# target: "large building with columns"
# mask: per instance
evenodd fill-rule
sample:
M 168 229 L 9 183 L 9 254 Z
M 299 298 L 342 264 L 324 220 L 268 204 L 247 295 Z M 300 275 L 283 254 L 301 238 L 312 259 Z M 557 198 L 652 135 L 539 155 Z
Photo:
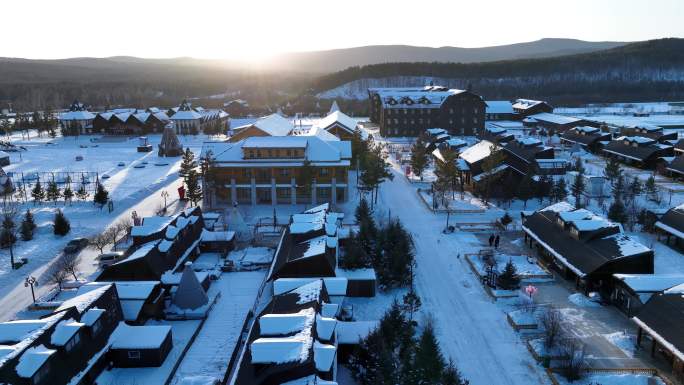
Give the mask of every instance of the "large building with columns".
M 202 150 L 202 159 L 210 158 L 213 169 L 212 189 L 204 189 L 211 192 L 208 197 L 209 205 L 238 203 L 243 204 L 318 204 L 327 202 L 333 204 L 347 200 L 349 193 L 348 178 L 351 156 L 351 141 L 325 140 L 317 136 L 274 136 L 272 137 L 251 137 L 235 142 L 206 142 Z

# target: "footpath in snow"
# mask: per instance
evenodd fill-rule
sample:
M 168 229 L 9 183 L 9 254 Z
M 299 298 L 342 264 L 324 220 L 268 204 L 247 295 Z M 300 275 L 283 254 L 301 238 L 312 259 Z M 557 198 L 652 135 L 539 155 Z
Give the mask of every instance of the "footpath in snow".
M 265 277 L 265 271 L 255 271 L 251 272 L 243 272 L 225 273 L 221 275 L 220 279 L 212 283 L 208 293 L 211 298 L 220 292 L 220 297 L 213 307 L 195 340 L 183 359 L 171 383 L 173 385 L 185 385 L 197 383 L 213 383 L 212 380 L 222 381 L 232 354 L 238 344 L 245 319 L 249 311 L 255 303 L 259 289 Z

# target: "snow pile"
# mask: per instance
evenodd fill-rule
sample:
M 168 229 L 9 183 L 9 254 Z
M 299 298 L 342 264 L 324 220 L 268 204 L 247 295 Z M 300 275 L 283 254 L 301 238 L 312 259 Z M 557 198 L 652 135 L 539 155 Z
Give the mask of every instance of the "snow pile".
M 601 305 L 580 293 L 574 293 L 576 294 L 571 294 L 568 298 L 569 301 L 579 307 L 600 307 Z
M 616 333 L 603 334 L 603 337 L 624 352 L 628 357 L 632 358 L 634 355 L 635 345 L 635 341 L 632 340 L 631 336 L 623 332 L 614 332 Z
M 21 377 L 26 378 L 31 378 L 51 356 L 57 350 L 48 349 L 43 344 L 27 349 L 25 353 L 21 356 L 16 367 L 17 374 Z
M 582 378 L 582 384 L 620 385 L 666 385 L 659 377 L 641 374 L 591 374 L 593 375 L 586 376 Z M 566 385 L 577 384 L 577 381 L 571 383 L 561 376 L 555 376 L 561 385 Z
M 304 377 L 283 383 L 280 385 L 337 385 L 338 383 L 333 381 L 329 381 L 323 380 L 318 377 L 314 375 Z

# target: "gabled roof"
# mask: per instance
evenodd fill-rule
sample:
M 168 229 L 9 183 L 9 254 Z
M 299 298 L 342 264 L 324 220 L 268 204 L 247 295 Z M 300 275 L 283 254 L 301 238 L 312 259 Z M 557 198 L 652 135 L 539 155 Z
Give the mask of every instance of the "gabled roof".
M 253 123 L 235 128 L 234 130 L 238 132 L 249 127 L 255 127 L 271 136 L 286 136 L 296 127 L 287 119 L 276 113 L 258 119 Z
M 331 113 L 325 117 L 319 120 L 314 126 L 322 128 L 326 130 L 330 129 L 332 126 L 336 125 L 342 128 L 350 133 L 353 133 L 357 125 L 357 121 L 338 110 Z
M 684 314 L 684 297 L 679 293 L 671 294 L 656 294 L 641 308 L 637 316 L 632 318 L 633 321 L 651 335 L 663 346 L 670 351 L 680 360 L 684 360 L 684 327 L 682 327 L 682 321 Z
M 530 116 L 530 118 L 534 119 L 539 122 L 545 122 L 562 125 L 569 124 L 578 123 L 583 120 L 578 118 L 567 116 L 554 114 L 552 113 L 539 113 Z
M 655 226 L 679 238 L 684 239 L 684 205 L 680 205 L 669 209 L 656 223 Z
M 611 141 L 611 142 L 606 145 L 603 151 L 639 161 L 644 162 L 656 156 L 660 156 L 664 153 L 672 149 L 672 146 L 666 146 L 661 144 L 657 144 L 653 139 L 640 137 L 621 137 Z M 636 143 L 637 147 L 632 146 Z M 626 140 L 629 144 L 625 144 Z
M 492 147 L 499 147 L 491 142 L 486 140 L 482 140 L 474 145 L 469 147 L 464 150 L 459 154 L 459 158 L 463 159 L 470 164 L 475 163 L 489 156 L 491 152 Z
M 512 103 L 510 101 L 504 100 L 490 101 L 488 100 L 484 102 L 487 104 L 486 111 L 487 114 L 513 114 L 514 112 Z

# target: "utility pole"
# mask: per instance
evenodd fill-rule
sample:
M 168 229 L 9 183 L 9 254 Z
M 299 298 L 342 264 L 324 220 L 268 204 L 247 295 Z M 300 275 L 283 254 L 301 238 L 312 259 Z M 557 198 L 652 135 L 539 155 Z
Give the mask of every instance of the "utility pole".
M 37 285 L 38 283 L 36 278 L 32 276 L 27 276 L 25 279 L 24 285 L 25 287 L 29 287 L 30 285 L 32 297 L 34 304 L 36 301 L 34 287 L 34 285 Z

